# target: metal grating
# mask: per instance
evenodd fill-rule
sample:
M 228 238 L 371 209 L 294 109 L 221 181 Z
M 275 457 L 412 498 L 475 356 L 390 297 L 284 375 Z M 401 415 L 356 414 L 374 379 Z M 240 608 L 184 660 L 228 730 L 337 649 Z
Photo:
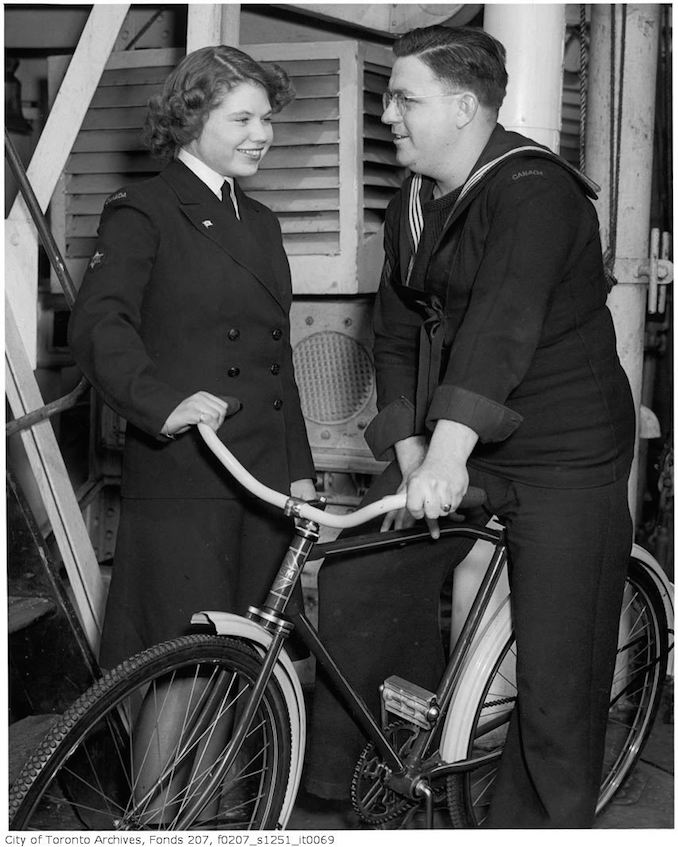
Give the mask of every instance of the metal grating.
M 293 353 L 296 380 L 299 388 L 302 410 L 306 419 L 319 424 L 335 424 L 347 422 L 363 411 L 370 400 L 374 387 L 374 369 L 371 358 L 365 347 L 350 337 L 340 332 L 324 331 L 307 336 L 295 346 Z

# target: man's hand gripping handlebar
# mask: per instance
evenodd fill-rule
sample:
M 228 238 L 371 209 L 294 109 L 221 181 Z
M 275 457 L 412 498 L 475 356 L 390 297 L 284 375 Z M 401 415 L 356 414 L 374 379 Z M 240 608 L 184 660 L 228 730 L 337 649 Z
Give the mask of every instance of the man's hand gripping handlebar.
M 198 429 L 206 444 L 219 460 L 240 484 L 253 495 L 289 514 L 314 521 L 321 525 L 342 529 L 361 525 L 377 517 L 405 507 L 406 503 L 406 493 L 402 492 L 388 496 L 348 514 L 342 515 L 326 512 L 311 505 L 270 488 L 259 481 L 247 471 L 219 439 L 214 430 L 205 424 L 199 422 Z M 481 504 L 485 498 L 484 491 L 470 487 L 460 506 L 465 507 Z

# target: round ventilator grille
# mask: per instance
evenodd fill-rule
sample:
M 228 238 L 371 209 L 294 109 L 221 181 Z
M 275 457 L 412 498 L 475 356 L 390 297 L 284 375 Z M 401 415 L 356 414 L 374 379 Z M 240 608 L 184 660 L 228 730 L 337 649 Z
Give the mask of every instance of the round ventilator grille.
M 295 346 L 293 353 L 296 380 L 299 388 L 302 410 L 305 418 L 319 424 L 336 424 L 348 421 L 362 411 L 370 400 L 374 383 L 374 370 L 370 356 L 362 345 L 342 332 L 324 331 L 307 336 Z

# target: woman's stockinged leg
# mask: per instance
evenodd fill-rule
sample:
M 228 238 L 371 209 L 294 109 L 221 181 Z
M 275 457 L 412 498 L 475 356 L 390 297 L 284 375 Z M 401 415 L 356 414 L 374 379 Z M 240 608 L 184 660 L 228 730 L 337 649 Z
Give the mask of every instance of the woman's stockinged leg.
M 580 490 L 557 490 L 515 485 L 515 505 L 505 516 L 509 546 L 512 607 L 517 646 L 518 702 L 512 720 L 486 825 L 495 828 L 588 828 L 593 823 L 599 787 L 611 681 L 614 665 L 621 598 L 632 538 L 625 480 L 605 487 Z
M 224 697 L 236 681 L 228 674 L 218 683 L 220 697 L 215 690 L 215 680 L 192 676 L 168 679 L 152 686 L 142 704 L 134 727 L 133 762 L 135 804 L 139 811 L 140 825 L 167 825 L 201 795 L 230 736 L 233 723 L 233 709 L 224 709 Z M 217 820 L 219 796 L 205 797 L 197 819 L 204 821 Z

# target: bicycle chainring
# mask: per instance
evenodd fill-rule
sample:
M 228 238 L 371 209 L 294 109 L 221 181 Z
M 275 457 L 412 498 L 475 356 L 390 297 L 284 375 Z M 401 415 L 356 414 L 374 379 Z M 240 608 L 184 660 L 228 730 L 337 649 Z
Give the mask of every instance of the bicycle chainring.
M 387 785 L 385 781 L 390 771 L 376 751 L 371 741 L 362 751 L 355 768 L 351 786 L 351 798 L 354 809 L 361 819 L 373 828 L 396 828 L 406 820 L 419 804 L 415 801 L 398 793 Z M 385 734 L 399 753 L 404 756 L 417 734 L 417 730 L 409 725 L 398 722 L 390 725 L 385 729 Z

